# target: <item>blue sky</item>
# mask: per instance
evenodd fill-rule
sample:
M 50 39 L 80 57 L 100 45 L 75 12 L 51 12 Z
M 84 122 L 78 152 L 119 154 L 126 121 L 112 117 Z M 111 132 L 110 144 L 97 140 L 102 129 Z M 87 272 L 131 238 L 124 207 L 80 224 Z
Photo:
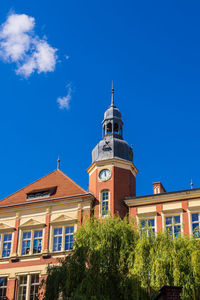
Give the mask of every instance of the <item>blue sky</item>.
M 61 156 L 61 170 L 87 190 L 88 182 L 87 168 L 91 163 L 91 151 L 101 137 L 101 123 L 104 111 L 108 108 L 110 101 L 111 80 L 114 80 L 115 94 L 115 103 L 122 113 L 124 124 L 124 137 L 129 144 L 133 144 L 134 162 L 139 171 L 137 178 L 137 195 L 152 194 L 152 182 L 161 180 L 167 191 L 189 189 L 191 177 L 195 188 L 200 187 L 200 141 L 199 137 L 200 85 L 200 5 L 198 1 L 98 1 L 63 0 L 57 1 L 46 1 L 2 0 L 0 12 L 1 33 L 0 90 L 1 107 L 0 116 L 1 145 L 0 149 L 1 165 L 0 173 L 1 179 L 0 199 L 52 171 L 56 168 L 57 155 Z M 20 59 L 12 58 L 2 43 L 9 40 L 9 47 L 17 37 L 13 35 L 1 34 L 12 14 L 26 15 L 28 24 L 32 24 L 32 28 L 28 34 L 31 42 Z M 50 59 L 41 64 L 37 55 L 38 47 L 45 44 L 49 46 L 48 50 L 52 50 Z M 32 62 L 28 75 L 21 68 L 26 62 Z M 62 108 L 57 101 L 60 97 L 66 107 Z M 21 43 L 23 39 L 19 35 Z

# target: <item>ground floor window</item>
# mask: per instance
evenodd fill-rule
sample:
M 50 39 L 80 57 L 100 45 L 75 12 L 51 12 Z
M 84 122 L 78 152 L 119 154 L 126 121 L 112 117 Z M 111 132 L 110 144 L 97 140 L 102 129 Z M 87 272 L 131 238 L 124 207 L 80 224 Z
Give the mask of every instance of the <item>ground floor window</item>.
M 193 213 L 192 216 L 192 228 L 193 236 L 196 238 L 200 238 L 200 214 L 198 213 Z
M 36 300 L 38 295 L 39 285 L 39 274 L 33 274 L 31 275 L 27 275 L 21 276 L 19 277 L 18 294 L 18 300 L 25 300 L 27 299 L 32 300 Z
M 165 218 L 165 223 L 166 229 L 173 237 L 173 238 L 178 236 L 178 235 L 181 231 L 181 220 L 180 215 L 176 215 L 178 216 L 169 216 Z
M 6 297 L 7 281 L 7 278 L 5 277 L 0 277 L 0 300 L 4 300 L 8 299 Z
M 155 234 L 155 220 L 154 218 L 150 218 L 148 219 L 144 219 L 140 220 L 141 229 L 142 233 L 146 232 L 148 237 L 149 236 L 152 234 Z

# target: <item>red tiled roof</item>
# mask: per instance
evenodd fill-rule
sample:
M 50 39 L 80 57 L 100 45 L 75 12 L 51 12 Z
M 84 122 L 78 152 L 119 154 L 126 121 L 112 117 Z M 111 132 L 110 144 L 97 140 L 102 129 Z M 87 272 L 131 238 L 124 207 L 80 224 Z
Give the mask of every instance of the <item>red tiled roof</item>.
M 37 191 L 40 191 L 54 187 L 57 187 L 55 193 L 50 196 L 46 198 L 42 198 L 42 200 L 49 200 L 53 198 L 68 197 L 72 196 L 72 197 L 85 194 L 89 194 L 61 171 L 60 170 L 56 170 L 52 172 L 34 182 L 18 191 L 14 193 L 0 201 L 0 207 L 8 205 L 12 205 L 23 204 L 27 203 L 41 200 L 41 197 L 39 200 L 38 198 L 27 200 L 27 194 Z

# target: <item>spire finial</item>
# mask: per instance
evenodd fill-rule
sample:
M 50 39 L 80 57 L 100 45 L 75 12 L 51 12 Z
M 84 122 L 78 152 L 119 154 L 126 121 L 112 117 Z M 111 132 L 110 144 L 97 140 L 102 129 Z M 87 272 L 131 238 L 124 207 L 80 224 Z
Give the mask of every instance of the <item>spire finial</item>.
M 192 178 L 190 184 L 191 188 L 192 190 L 194 185 L 192 180 Z
M 60 170 L 60 157 L 58 155 L 57 164 L 57 170 Z
M 113 80 L 112 81 L 112 85 L 111 94 L 112 92 L 111 99 L 111 106 L 114 106 L 114 93 Z

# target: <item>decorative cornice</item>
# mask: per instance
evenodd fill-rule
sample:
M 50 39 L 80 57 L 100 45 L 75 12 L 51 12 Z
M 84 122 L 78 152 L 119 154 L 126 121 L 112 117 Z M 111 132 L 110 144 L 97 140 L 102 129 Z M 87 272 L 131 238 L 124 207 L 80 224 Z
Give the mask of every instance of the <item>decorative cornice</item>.
M 2 223 L 0 223 L 0 231 L 3 232 L 8 232 L 15 231 L 15 227 L 12 227 L 6 224 Z
M 99 161 L 97 161 L 93 162 L 87 170 L 88 174 L 90 175 L 95 169 L 95 168 L 107 165 L 111 165 L 123 168 L 123 166 L 126 166 L 130 168 L 135 176 L 138 172 L 138 170 L 132 162 L 125 160 L 117 158 L 110 158 L 112 159 L 107 159 Z
M 194 189 L 192 190 L 181 191 L 152 195 L 135 197 L 127 199 L 124 200 L 127 206 L 136 206 L 145 205 L 162 203 L 169 202 L 187 200 L 196 199 L 200 199 L 200 189 L 196 189 L 195 191 Z
M 67 223 L 73 222 L 71 223 L 77 222 L 77 219 L 73 218 L 70 217 L 65 215 L 62 215 L 58 217 L 50 222 L 52 224 L 60 224 L 68 222 Z
M 0 211 L 6 208 L 14 208 L 24 206 L 28 207 L 28 206 L 36 204 L 37 206 L 41 203 L 42 204 L 50 205 L 51 206 L 58 205 L 58 201 L 64 201 L 64 204 L 73 204 L 81 202 L 89 202 L 93 201 L 94 197 L 92 193 L 88 193 L 86 194 L 81 194 L 77 195 L 67 196 L 60 197 L 47 199 L 43 200 L 40 200 L 29 202 L 24 203 L 26 202 L 21 203 L 13 204 L 2 206 L 0 206 Z
M 45 223 L 42 223 L 35 220 L 31 218 L 32 219 L 30 219 L 26 222 L 20 225 L 19 228 L 25 229 L 25 228 L 29 229 L 28 228 L 32 229 L 33 228 L 40 228 L 45 227 Z

